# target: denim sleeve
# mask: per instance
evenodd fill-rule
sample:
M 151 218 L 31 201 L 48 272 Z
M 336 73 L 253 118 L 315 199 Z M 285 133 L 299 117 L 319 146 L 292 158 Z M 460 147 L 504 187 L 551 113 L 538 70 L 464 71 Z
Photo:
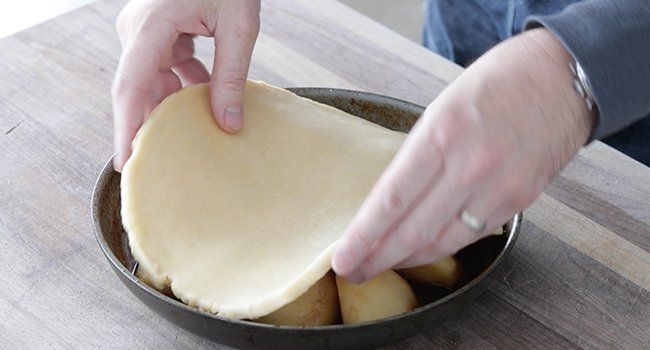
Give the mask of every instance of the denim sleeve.
M 599 139 L 618 131 L 650 114 L 650 0 L 587 0 L 571 4 L 558 14 L 543 16 L 528 16 L 524 22 L 524 29 L 528 29 L 543 26 L 555 34 L 582 67 L 589 81 L 599 113 L 599 119 L 596 123 L 593 138 Z

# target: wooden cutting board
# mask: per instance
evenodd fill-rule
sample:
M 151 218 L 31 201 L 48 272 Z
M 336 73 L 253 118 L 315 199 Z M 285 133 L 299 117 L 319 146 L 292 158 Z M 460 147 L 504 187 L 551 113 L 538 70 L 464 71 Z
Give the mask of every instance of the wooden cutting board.
M 120 49 L 113 22 L 124 2 L 104 0 L 0 41 L 0 285 L 0 348 L 222 348 L 171 325 L 139 303 L 112 273 L 93 236 L 89 213 L 91 190 L 102 164 L 112 155 L 110 85 Z M 650 339 L 650 169 L 597 141 L 583 150 L 525 213 L 521 236 L 505 266 L 506 276 L 495 283 L 466 311 L 399 345 L 393 349 L 467 348 L 610 348 L 647 349 Z M 306 1 L 263 1 L 262 30 L 254 55 L 250 77 L 282 86 L 324 86 L 372 91 L 427 105 L 462 69 L 338 3 L 330 0 Z M 211 39 L 197 42 L 199 56 L 208 64 L 212 53 Z

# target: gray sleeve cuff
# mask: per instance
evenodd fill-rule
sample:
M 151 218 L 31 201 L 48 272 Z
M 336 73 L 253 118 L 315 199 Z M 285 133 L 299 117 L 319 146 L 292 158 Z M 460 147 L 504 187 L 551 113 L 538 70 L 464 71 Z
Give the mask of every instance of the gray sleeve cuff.
M 599 117 L 594 127 L 593 138 L 600 139 L 620 130 L 650 114 L 650 1 L 644 0 L 631 1 L 589 0 L 573 4 L 556 14 L 544 16 L 528 16 L 524 22 L 524 30 L 543 26 L 556 35 L 573 57 L 582 67 L 588 78 L 593 96 L 599 111 Z

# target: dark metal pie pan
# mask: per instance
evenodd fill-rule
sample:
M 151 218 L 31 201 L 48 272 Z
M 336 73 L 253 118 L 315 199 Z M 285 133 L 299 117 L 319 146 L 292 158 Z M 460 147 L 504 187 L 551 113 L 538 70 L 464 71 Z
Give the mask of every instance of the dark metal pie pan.
M 506 224 L 504 234 L 486 238 L 460 251 L 457 255 L 463 265 L 463 274 L 457 290 L 445 290 L 437 288 L 420 290 L 421 300 L 425 300 L 424 305 L 413 311 L 386 319 L 354 325 L 337 325 L 307 328 L 267 325 L 241 320 L 226 319 L 191 307 L 148 286 L 132 274 L 135 262 L 130 253 L 126 234 L 123 229 L 120 214 L 120 174 L 113 171 L 110 159 L 99 175 L 93 193 L 91 213 L 96 237 L 102 250 L 115 273 L 131 292 L 146 305 L 160 315 L 178 326 L 217 343 L 240 348 L 279 349 L 365 349 L 399 342 L 425 330 L 440 326 L 445 317 L 472 307 L 471 300 L 483 291 L 489 282 L 503 273 L 499 267 L 512 248 L 520 231 L 522 214 L 518 214 Z M 291 88 L 294 93 L 327 104 L 392 129 L 407 132 L 413 125 L 425 108 L 393 98 L 364 92 L 323 88 Z

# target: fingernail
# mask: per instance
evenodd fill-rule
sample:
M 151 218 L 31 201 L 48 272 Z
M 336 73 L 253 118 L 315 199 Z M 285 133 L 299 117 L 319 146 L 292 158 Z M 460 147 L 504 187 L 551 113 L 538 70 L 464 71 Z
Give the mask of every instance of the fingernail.
M 122 160 L 122 156 L 116 153 L 114 156 L 113 161 L 113 167 L 115 171 L 121 173 L 122 171 L 123 166 L 124 162 Z
M 224 120 L 227 127 L 233 131 L 237 131 L 241 128 L 242 124 L 242 111 L 241 107 L 235 106 L 231 106 L 225 109 L 225 113 Z

